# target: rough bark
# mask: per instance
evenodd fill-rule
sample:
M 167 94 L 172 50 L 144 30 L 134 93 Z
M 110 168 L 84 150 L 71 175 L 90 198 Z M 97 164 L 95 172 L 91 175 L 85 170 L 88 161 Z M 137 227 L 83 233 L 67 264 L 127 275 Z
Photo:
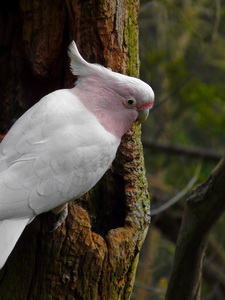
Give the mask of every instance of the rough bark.
M 0 299 L 8 300 L 81 299 L 130 299 L 139 252 L 149 223 L 149 199 L 144 168 L 139 126 L 135 125 L 124 137 L 113 166 L 95 188 L 75 203 L 70 203 L 68 219 L 55 233 L 48 232 L 56 216 L 50 213 L 37 217 L 25 230 L 5 266 L 0 273 Z M 69 72 L 69 62 L 66 54 L 68 45 L 73 38 L 76 42 L 84 58 L 91 62 L 98 62 L 117 71 L 127 73 L 134 76 L 138 74 L 137 35 L 137 22 L 138 0 L 115 1 L 107 0 L 94 1 L 70 0 L 45 0 L 41 1 L 31 0 L 15 0 L 0 5 L 0 91 L 3 99 L 0 104 L 1 116 L 1 131 L 7 130 L 10 121 L 19 116 L 44 95 L 56 89 L 72 86 L 74 79 Z
M 224 183 L 225 177 L 225 156 L 217 166 L 206 182 L 199 186 L 192 192 L 187 201 L 182 223 L 177 243 L 173 267 L 167 291 L 166 299 L 196 300 L 200 298 L 200 293 L 203 261 L 209 234 L 213 226 L 225 210 L 225 203 L 224 199 L 225 191 L 225 187 Z

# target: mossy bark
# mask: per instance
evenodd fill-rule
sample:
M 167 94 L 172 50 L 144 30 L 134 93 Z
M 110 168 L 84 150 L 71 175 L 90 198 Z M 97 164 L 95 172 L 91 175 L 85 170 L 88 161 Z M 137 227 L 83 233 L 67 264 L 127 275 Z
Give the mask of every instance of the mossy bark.
M 147 190 L 139 125 L 134 125 L 130 131 L 124 136 L 113 165 L 96 187 L 80 199 L 69 204 L 69 215 L 63 225 L 54 233 L 48 232 L 56 217 L 51 212 L 39 216 L 26 228 L 6 264 L 0 273 L 0 299 L 8 300 L 85 299 L 130 299 L 139 253 L 149 222 L 149 196 Z M 138 1 L 134 0 L 115 1 L 107 0 L 96 1 L 66 0 L 44 1 L 28 0 L 15 0 L 13 6 L 0 4 L 1 39 L 0 37 L 1 82 L 0 89 L 2 97 L 1 106 L 1 128 L 5 131 L 9 126 L 9 121 L 16 118 L 44 95 L 56 89 L 72 86 L 74 79 L 70 73 L 67 55 L 67 47 L 72 39 L 75 40 L 84 58 L 91 62 L 98 62 L 119 72 L 127 73 L 134 76 L 138 74 L 138 41 L 137 23 Z

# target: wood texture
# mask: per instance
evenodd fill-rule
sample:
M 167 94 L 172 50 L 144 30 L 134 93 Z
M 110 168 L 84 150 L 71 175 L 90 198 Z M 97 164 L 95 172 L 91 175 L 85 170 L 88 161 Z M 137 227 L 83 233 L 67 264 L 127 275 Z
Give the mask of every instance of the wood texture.
M 188 198 L 178 239 L 177 244 L 173 267 L 167 291 L 166 299 L 189 300 L 196 300 L 200 299 L 200 295 L 203 261 L 208 240 L 209 234 L 213 226 L 225 210 L 225 200 L 224 202 L 225 187 L 224 183 L 225 177 L 225 157 L 222 159 L 206 181 L 195 189 Z

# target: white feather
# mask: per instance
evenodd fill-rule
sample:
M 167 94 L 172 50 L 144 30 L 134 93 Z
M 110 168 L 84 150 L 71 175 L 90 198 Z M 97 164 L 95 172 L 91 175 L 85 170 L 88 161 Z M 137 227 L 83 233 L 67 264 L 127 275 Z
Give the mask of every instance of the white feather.
M 20 118 L 3 141 L 0 147 L 3 154 L 2 159 L 2 165 L 7 165 L 7 169 L 0 174 L 0 188 L 1 192 L 0 205 L 0 220 L 11 218 L 32 217 L 43 212 L 48 211 L 74 198 L 77 198 L 86 192 L 95 185 L 109 167 L 115 156 L 116 150 L 119 144 L 119 140 L 107 131 L 70 90 L 59 90 L 46 96 Z
M 9 220 L 6 220 L 0 221 L 0 269 L 2 268 L 11 252 L 24 229 L 29 222 L 30 219 L 24 219 L 20 220 L 16 219 L 17 220 L 13 219 Z
M 0 167 L 1 171 L 0 176 L 0 221 L 0 236 L 0 267 L 3 265 L 28 221 L 30 219 L 41 213 L 52 209 L 84 194 L 94 186 L 110 166 L 114 158 L 119 142 L 117 138 L 104 129 L 96 118 L 79 100 L 70 90 L 60 90 L 47 95 L 21 117 L 15 124 L 0 145 Z
M 76 45 L 74 41 L 72 41 L 70 45 L 68 50 L 68 54 L 71 60 L 70 63 L 71 70 L 74 75 L 82 76 L 86 76 L 99 73 L 100 72 L 103 70 L 108 70 L 102 66 L 98 64 L 93 63 L 89 63 L 83 59 L 78 50 Z

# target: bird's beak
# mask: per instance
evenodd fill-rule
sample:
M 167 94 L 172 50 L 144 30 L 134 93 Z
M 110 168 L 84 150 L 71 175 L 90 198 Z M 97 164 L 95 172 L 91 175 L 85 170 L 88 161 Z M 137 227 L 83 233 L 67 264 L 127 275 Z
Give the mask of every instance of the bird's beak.
M 144 122 L 147 118 L 149 114 L 149 109 L 144 109 L 146 110 L 139 110 L 138 112 L 138 116 L 137 120 L 140 124 Z
M 153 107 L 154 102 L 153 101 L 151 102 L 145 103 L 138 107 L 138 115 L 137 120 L 140 124 L 144 122 L 147 118 L 149 114 L 149 110 Z

